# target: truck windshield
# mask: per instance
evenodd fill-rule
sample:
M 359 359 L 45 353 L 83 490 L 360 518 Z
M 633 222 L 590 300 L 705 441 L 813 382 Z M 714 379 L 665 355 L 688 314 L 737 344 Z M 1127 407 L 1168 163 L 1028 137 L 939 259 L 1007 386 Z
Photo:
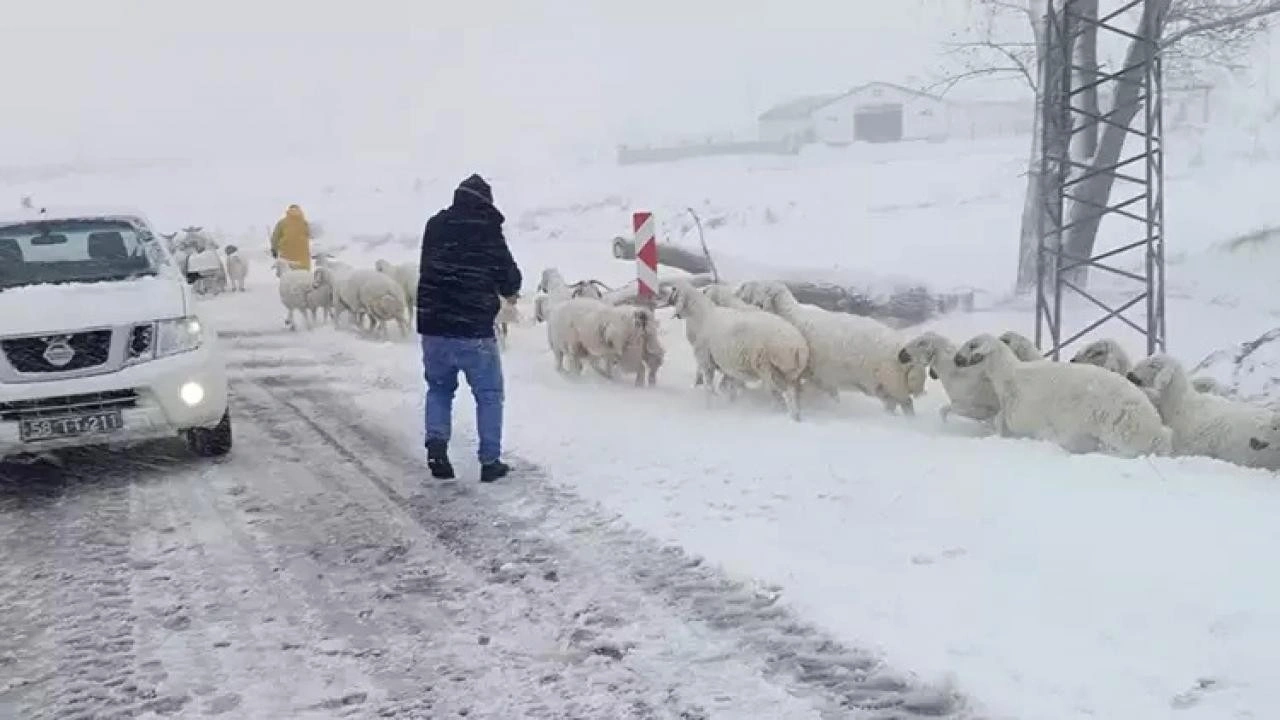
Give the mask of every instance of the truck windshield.
M 122 220 L 96 219 L 46 221 L 0 226 L 0 290 L 35 284 L 116 281 L 157 274 L 160 260 L 154 239 L 141 234 L 132 223 Z

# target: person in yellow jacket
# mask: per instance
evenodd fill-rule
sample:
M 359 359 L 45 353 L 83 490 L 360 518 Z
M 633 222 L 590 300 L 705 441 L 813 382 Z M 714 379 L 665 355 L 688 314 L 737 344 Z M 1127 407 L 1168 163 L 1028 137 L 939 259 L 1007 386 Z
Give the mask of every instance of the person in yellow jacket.
M 311 270 L 311 258 L 310 245 L 311 235 L 309 225 L 300 207 L 296 204 L 290 204 L 285 214 L 275 225 L 270 238 L 271 251 L 274 258 L 282 258 L 287 260 L 299 269 Z

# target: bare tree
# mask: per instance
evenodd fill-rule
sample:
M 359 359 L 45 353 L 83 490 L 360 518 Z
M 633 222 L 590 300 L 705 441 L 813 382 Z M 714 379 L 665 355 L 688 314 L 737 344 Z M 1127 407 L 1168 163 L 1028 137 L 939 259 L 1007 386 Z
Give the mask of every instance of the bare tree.
M 1022 77 L 1035 94 L 1033 134 L 1020 236 L 1017 287 L 1022 292 L 1034 287 L 1039 234 L 1038 223 L 1041 206 L 1039 172 L 1041 105 L 1038 90 L 1048 43 L 1044 19 L 1050 2 L 1060 3 L 1064 0 L 971 0 L 978 13 L 978 21 L 963 39 L 951 44 L 948 55 L 960 64 L 934 86 L 944 92 L 959 83 L 978 77 L 1013 75 Z M 1146 4 L 1137 34 L 1159 38 L 1166 75 L 1177 78 L 1195 77 L 1209 65 L 1235 69 L 1255 37 L 1267 28 L 1267 21 L 1280 10 L 1280 0 L 1159 0 Z M 1092 256 L 1102 215 L 1100 208 L 1106 206 L 1116 178 L 1110 173 L 1094 171 L 1116 165 L 1120 158 L 1129 127 L 1144 107 L 1139 83 L 1144 42 L 1137 38 L 1129 43 L 1121 68 L 1129 68 L 1119 76 L 1104 112 L 1096 92 L 1082 93 L 1076 106 L 1103 121 L 1084 119 L 1071 141 L 1071 156 L 1086 166 L 1077 173 L 1089 176 L 1080 182 L 1075 193 L 1081 200 L 1068 205 L 1066 222 L 1072 227 L 1065 240 L 1066 251 L 1075 258 Z M 1086 23 L 1072 50 L 1082 88 L 1106 71 L 1098 63 L 1096 28 Z M 1076 0 L 1071 9 L 1076 15 L 1098 18 L 1099 0 Z

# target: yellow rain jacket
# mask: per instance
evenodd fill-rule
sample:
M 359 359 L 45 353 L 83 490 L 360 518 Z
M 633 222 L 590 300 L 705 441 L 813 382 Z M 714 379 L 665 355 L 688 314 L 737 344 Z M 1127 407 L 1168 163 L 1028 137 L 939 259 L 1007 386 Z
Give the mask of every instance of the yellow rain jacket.
M 310 228 L 300 207 L 296 204 L 289 206 L 284 217 L 277 222 L 271 234 L 270 242 L 272 251 L 280 258 L 286 259 L 301 269 L 311 270 Z

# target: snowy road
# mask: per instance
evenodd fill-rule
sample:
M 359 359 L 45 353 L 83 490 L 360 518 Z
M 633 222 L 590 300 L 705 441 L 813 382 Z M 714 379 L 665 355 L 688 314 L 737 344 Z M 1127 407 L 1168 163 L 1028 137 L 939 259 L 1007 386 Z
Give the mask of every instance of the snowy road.
M 480 487 L 466 464 L 457 483 L 425 481 L 419 454 L 348 410 L 345 392 L 331 383 L 332 359 L 290 357 L 272 352 L 288 338 L 248 331 L 228 340 L 233 359 L 237 449 L 225 463 L 206 464 L 170 447 L 72 457 L 66 470 L 0 467 L 0 718 L 182 717 L 295 718 L 858 718 L 963 717 L 963 702 L 948 692 L 915 687 L 872 657 L 845 647 L 778 606 L 777 589 L 737 584 L 675 548 L 662 547 L 554 484 L 535 465 L 519 461 L 511 483 Z

